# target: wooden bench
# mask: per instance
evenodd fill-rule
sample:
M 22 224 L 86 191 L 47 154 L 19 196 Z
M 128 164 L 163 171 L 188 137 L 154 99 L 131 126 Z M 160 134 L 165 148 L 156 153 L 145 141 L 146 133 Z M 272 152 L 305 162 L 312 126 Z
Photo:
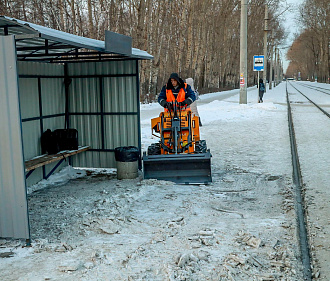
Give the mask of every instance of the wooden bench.
M 56 154 L 46 154 L 32 158 L 32 159 L 25 161 L 25 172 L 27 172 L 26 177 L 27 178 L 30 176 L 35 169 L 46 165 L 57 161 L 60 161 L 49 173 L 45 178 L 46 180 L 56 169 L 66 158 L 79 153 L 86 151 L 90 149 L 90 146 L 79 146 L 77 150 L 68 150 L 62 151 Z

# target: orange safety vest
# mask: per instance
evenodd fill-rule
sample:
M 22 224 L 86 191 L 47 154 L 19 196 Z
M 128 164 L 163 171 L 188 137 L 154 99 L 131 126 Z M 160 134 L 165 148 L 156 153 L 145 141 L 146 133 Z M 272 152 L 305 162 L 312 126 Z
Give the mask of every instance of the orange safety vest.
M 174 102 L 176 100 L 179 102 L 183 102 L 185 99 L 185 94 L 186 94 L 184 89 L 182 88 L 181 88 L 177 96 L 177 99 L 175 99 L 174 95 L 171 89 L 166 89 L 166 101 L 169 102 Z M 187 83 L 184 83 L 185 87 L 186 90 L 187 87 Z

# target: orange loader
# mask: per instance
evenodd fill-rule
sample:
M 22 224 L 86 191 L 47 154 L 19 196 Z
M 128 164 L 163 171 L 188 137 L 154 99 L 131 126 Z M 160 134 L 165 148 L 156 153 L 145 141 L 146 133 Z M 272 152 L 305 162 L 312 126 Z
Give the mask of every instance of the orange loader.
M 193 116 L 189 108 L 181 108 L 178 102 L 171 102 L 171 106 L 163 112 L 158 117 L 151 119 L 152 135 L 159 137 L 159 142 L 149 145 L 147 152 L 143 152 L 143 169 L 144 179 L 151 179 L 166 180 L 181 184 L 207 184 L 212 182 L 211 171 L 211 155 L 210 151 L 207 147 L 205 140 L 200 140 L 199 119 L 197 116 Z

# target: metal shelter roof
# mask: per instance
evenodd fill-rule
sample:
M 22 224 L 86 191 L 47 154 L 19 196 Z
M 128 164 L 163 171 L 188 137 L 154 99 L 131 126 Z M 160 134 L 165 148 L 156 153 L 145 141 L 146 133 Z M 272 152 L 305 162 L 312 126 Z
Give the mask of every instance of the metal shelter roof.
M 60 31 L 24 21 L 4 16 L 0 16 L 0 36 L 5 35 L 14 35 L 15 37 L 17 53 L 17 60 L 24 61 L 36 61 L 59 62 L 82 61 L 80 60 L 91 61 L 97 61 L 119 59 L 153 59 L 153 57 L 145 51 L 136 48 L 132 48 L 132 55 L 125 55 L 109 52 L 105 48 L 105 42 Z

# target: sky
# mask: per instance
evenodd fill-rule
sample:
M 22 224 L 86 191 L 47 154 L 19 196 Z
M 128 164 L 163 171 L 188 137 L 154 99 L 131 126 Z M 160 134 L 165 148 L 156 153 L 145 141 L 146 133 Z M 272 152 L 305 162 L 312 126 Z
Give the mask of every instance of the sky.
M 282 47 L 290 46 L 293 42 L 294 38 L 294 34 L 298 32 L 300 27 L 296 20 L 296 19 L 299 15 L 299 5 L 300 5 L 305 1 L 303 0 L 286 0 L 286 1 L 292 8 L 285 12 L 284 15 L 285 20 L 283 23 L 285 29 L 289 34 L 289 35 L 285 43 Z M 286 55 L 288 48 L 284 48 L 280 50 L 282 56 L 284 72 L 285 72 L 290 62 L 286 59 Z

